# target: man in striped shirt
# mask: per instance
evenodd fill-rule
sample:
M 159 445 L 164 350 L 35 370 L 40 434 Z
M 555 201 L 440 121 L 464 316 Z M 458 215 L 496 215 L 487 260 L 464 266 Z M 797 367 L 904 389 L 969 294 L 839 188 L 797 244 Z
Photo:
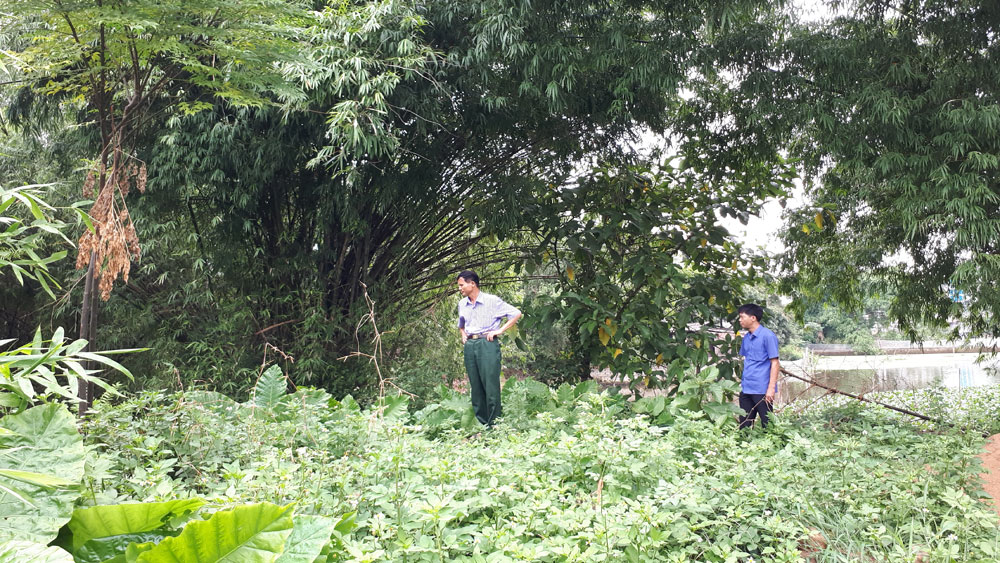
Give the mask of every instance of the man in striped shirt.
M 458 326 L 464 347 L 464 361 L 470 384 L 472 406 L 480 423 L 490 427 L 502 413 L 500 391 L 501 352 L 499 336 L 514 325 L 522 315 L 521 311 L 494 295 L 483 292 L 479 289 L 479 277 L 474 271 L 464 270 L 457 276 L 457 284 L 462 297 L 458 304 Z

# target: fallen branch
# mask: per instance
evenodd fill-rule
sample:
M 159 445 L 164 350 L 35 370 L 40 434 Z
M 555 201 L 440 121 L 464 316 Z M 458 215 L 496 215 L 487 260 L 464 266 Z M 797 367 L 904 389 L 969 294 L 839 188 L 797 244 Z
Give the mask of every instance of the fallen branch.
M 891 410 L 895 411 L 927 421 L 950 426 L 954 426 L 953 424 L 939 419 L 934 418 L 906 409 L 866 398 L 862 395 L 858 395 L 850 393 L 828 386 L 821 384 L 803 376 L 794 374 L 781 367 L 780 371 L 782 374 L 826 390 L 831 393 L 843 395 L 860 401 L 878 405 Z

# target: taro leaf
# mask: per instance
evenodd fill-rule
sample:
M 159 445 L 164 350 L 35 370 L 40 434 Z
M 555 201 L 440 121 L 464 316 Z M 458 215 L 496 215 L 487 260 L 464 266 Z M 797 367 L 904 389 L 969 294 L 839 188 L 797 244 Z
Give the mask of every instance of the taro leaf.
M 84 474 L 85 452 L 82 439 L 77 430 L 74 418 L 63 405 L 49 404 L 31 408 L 20 414 L 7 416 L 0 420 L 0 427 L 12 432 L 0 435 L 0 467 L 16 471 L 45 474 L 69 485 L 46 486 L 0 475 L 0 541 L 16 539 L 46 544 L 55 539 L 59 530 L 72 516 L 73 503 L 79 495 L 77 488 Z
M 463 412 L 461 422 L 461 429 L 465 432 L 475 432 L 481 430 L 481 426 L 475 414 L 474 409 L 470 406 Z
M 319 555 L 323 547 L 330 542 L 334 527 L 338 524 L 333 519 L 319 516 L 299 515 L 294 517 L 294 528 L 286 543 L 284 552 L 277 558 L 276 563 L 313 563 Z
M 351 411 L 355 413 L 360 412 L 360 406 L 354 398 L 349 394 L 340 401 L 341 407 L 347 411 Z
M 137 534 L 160 529 L 174 519 L 191 514 L 206 503 L 201 499 L 187 499 L 164 502 L 97 506 L 75 510 L 68 525 L 73 534 L 72 549 L 78 559 L 80 547 L 94 539 L 109 539 L 117 536 Z M 131 541 L 144 542 L 152 541 L 153 538 L 139 538 Z M 121 546 L 122 551 L 129 544 L 127 542 Z M 160 532 L 159 536 L 167 535 Z
M 388 396 L 382 398 L 377 406 L 382 409 L 381 413 L 384 419 L 389 420 L 394 420 L 404 418 L 407 413 L 408 397 L 404 395 L 398 395 L 394 397 Z
M 146 545 L 150 548 L 165 538 L 178 535 L 182 530 L 170 530 L 162 528 L 158 530 L 96 538 L 88 541 L 79 548 L 74 550 L 73 556 L 76 563 L 105 563 L 123 561 L 128 561 L 126 554 L 129 547 L 135 545 Z
M 60 548 L 47 546 L 43 544 L 20 540 L 0 541 L 0 563 L 73 563 L 73 557 L 67 552 Z
M 286 394 L 287 388 L 287 381 L 280 367 L 276 365 L 269 368 L 262 374 L 253 391 L 252 398 L 252 403 L 255 408 L 264 410 L 268 412 L 272 412 L 274 408 Z
M 217 512 L 206 521 L 195 521 L 188 524 L 179 536 L 164 538 L 158 545 L 139 555 L 136 563 L 273 563 L 284 550 L 285 543 L 293 530 L 292 505 L 281 507 L 268 503 L 240 506 L 230 510 Z

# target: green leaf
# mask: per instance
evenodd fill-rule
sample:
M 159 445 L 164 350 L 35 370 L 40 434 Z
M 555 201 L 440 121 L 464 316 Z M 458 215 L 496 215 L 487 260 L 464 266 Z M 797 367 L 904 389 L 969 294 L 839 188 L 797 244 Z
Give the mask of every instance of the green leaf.
M 406 416 L 408 400 L 408 397 L 404 395 L 398 395 L 394 397 L 384 397 L 380 400 L 378 405 L 381 409 L 381 414 L 385 419 L 390 420 L 398 419 Z
M 90 217 L 86 212 L 81 209 L 75 207 L 73 209 L 77 212 L 89 231 L 95 234 L 96 230 Z
M 0 543 L 0 563 L 73 563 L 74 559 L 70 554 L 58 547 L 51 547 L 44 544 L 21 540 L 11 540 Z
M 58 477 L 51 475 L 33 472 L 10 469 L 4 469 L 0 468 L 0 476 L 45 488 L 65 487 L 74 485 L 74 483 Z
M 286 395 L 287 387 L 287 381 L 280 367 L 275 364 L 266 370 L 261 376 L 253 390 L 252 403 L 255 408 L 262 409 L 269 412 L 279 403 L 282 397 Z
M 337 522 L 333 519 L 320 516 L 300 515 L 295 517 L 293 530 L 286 543 L 284 552 L 276 559 L 276 563 L 313 563 L 319 555 L 323 547 L 328 544 Z
M 68 525 L 72 533 L 74 553 L 89 540 L 151 531 L 162 527 L 173 519 L 186 516 L 197 510 L 205 504 L 204 500 L 196 498 L 164 502 L 99 506 L 74 510 Z
M 155 547 L 139 556 L 138 563 L 273 563 L 284 550 L 285 543 L 293 530 L 292 505 L 282 507 L 267 503 L 239 506 L 231 510 L 218 512 L 206 521 L 198 521 L 188 524 L 179 536 L 165 539 Z
M 84 474 L 85 450 L 74 419 L 64 405 L 50 404 L 32 408 L 18 415 L 9 415 L 0 420 L 0 427 L 10 430 L 12 434 L 0 435 L 0 464 L 12 470 L 49 475 L 64 482 L 79 484 Z M 0 475 L 0 486 L 18 490 L 31 499 L 32 506 L 17 498 L 8 491 L 0 492 L 0 541 L 14 539 L 48 543 L 54 539 L 62 525 L 69 521 L 73 511 L 73 503 L 79 494 L 75 487 L 54 488 L 29 484 Z
M 119 561 L 123 563 L 129 561 L 127 554 L 130 547 L 137 545 L 147 545 L 150 549 L 165 538 L 178 535 L 182 530 L 172 530 L 164 528 L 158 530 L 93 539 L 74 551 L 73 555 L 76 563 L 106 563 Z
M 88 352 L 80 352 L 77 356 L 87 359 L 106 365 L 114 369 L 127 376 L 130 380 L 134 380 L 134 378 L 128 369 L 117 362 L 106 357 L 103 355 L 110 353 L 106 351 L 103 351 L 99 354 Z

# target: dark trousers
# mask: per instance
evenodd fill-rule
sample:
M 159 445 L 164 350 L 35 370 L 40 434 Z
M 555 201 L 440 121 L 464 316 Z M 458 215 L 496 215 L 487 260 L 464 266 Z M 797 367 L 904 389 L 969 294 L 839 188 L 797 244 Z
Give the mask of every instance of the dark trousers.
M 500 379 L 501 363 L 500 341 L 496 339 L 489 341 L 484 338 L 467 340 L 464 346 L 464 361 L 470 384 L 472 406 L 479 422 L 487 426 L 492 426 L 496 418 L 502 416 Z
M 739 428 L 744 428 L 751 427 L 754 423 L 754 419 L 759 415 L 762 427 L 766 427 L 768 422 L 768 413 L 772 411 L 772 405 L 765 400 L 765 394 L 749 394 L 741 392 L 739 396 L 739 407 L 748 414 L 739 417 Z

